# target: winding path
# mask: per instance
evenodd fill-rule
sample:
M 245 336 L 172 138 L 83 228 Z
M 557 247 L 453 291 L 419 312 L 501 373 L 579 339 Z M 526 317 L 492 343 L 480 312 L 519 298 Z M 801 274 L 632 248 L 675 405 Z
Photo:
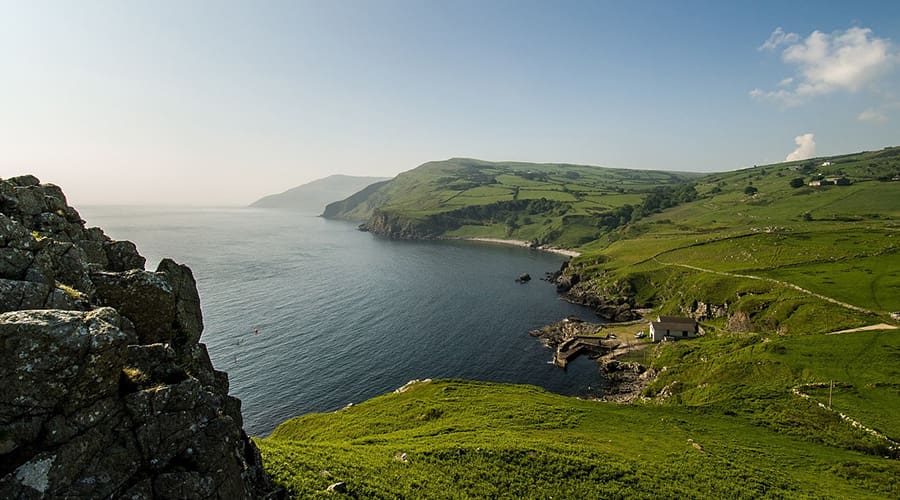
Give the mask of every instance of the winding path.
M 681 267 L 697 271 L 715 274 L 725 276 L 743 278 L 769 282 L 785 286 L 809 295 L 854 311 L 876 315 L 878 315 L 878 312 L 867 309 L 834 299 L 801 287 L 795 284 L 771 278 L 712 270 L 685 264 L 663 262 L 654 257 L 654 261 L 661 265 Z
M 881 323 L 862 327 L 854 328 L 827 333 L 827 335 L 834 335 L 850 333 L 865 331 L 882 330 L 894 330 L 899 328 L 896 326 L 885 323 Z

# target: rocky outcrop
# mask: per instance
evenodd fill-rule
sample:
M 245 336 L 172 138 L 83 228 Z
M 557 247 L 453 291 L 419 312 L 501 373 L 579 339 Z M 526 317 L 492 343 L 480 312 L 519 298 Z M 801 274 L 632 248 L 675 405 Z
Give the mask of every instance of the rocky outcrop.
M 204 345 L 199 342 L 203 326 L 199 298 L 191 270 L 166 258 L 155 271 L 144 270 L 145 260 L 131 242 L 113 241 L 97 228 L 86 228 L 77 211 L 68 205 L 59 187 L 41 184 L 33 175 L 0 180 L 0 476 L 0 498 L 261 498 L 273 490 L 263 471 L 258 450 L 242 429 L 240 401 L 228 395 L 228 375 L 214 369 Z
M 580 336 L 594 336 L 599 335 L 602 329 L 602 325 L 594 323 L 586 322 L 574 316 L 570 316 L 560 321 L 549 324 L 541 328 L 528 331 L 531 336 L 539 338 L 545 346 L 555 348 L 559 345 L 565 342 Z
M 728 314 L 729 305 L 726 303 L 721 305 L 705 303 L 701 301 L 697 301 L 690 308 L 685 311 L 686 315 L 698 321 L 726 317 Z
M 627 281 L 616 281 L 610 282 L 600 275 L 589 280 L 581 275 L 578 269 L 568 261 L 563 263 L 559 271 L 547 275 L 547 280 L 556 285 L 557 291 L 566 301 L 592 308 L 598 316 L 616 322 L 625 322 L 640 319 L 641 315 L 636 311 L 639 307 L 635 302 L 633 289 Z
M 620 403 L 630 403 L 639 398 L 642 391 L 655 377 L 655 370 L 649 370 L 639 363 L 633 361 L 623 362 L 613 359 L 601 362 L 600 369 L 608 383 L 599 399 L 604 401 Z
M 435 217 L 430 217 L 428 222 L 409 219 L 396 215 L 390 212 L 375 209 L 373 214 L 362 227 L 373 234 L 390 239 L 403 240 L 417 240 L 437 238 L 445 229 L 441 226 L 434 224 L 432 220 Z

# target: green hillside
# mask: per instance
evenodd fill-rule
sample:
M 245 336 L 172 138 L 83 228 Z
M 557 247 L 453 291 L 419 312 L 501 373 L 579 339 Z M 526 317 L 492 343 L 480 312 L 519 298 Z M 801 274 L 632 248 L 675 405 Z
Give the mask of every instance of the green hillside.
M 706 176 L 696 182 L 698 199 L 651 215 L 581 247 L 583 253 L 566 272 L 582 277 L 574 292 L 605 294 L 623 289 L 633 305 L 652 307 L 664 313 L 688 313 L 697 310 L 698 303 L 727 307 L 727 316 L 707 318 L 709 327 L 727 330 L 790 333 L 820 333 L 889 320 L 888 313 L 900 310 L 900 239 L 900 182 L 891 180 L 900 174 L 900 148 L 765 166 Z M 849 185 L 808 186 L 809 181 L 820 177 L 848 179 Z
M 900 147 L 877 151 L 769 165 L 696 177 L 654 172 L 630 173 L 589 167 L 541 166 L 543 178 L 526 187 L 523 179 L 538 167 L 505 165 L 464 169 L 456 160 L 425 165 L 379 188 L 368 225 L 386 220 L 409 231 L 398 236 L 481 235 L 548 240 L 583 252 L 562 271 L 569 300 L 697 317 L 705 334 L 695 339 L 651 345 L 629 358 L 644 364 L 648 380 L 635 404 L 621 405 L 556 396 L 532 387 L 456 381 L 422 383 L 331 414 L 302 416 L 284 423 L 269 437 L 258 441 L 270 473 L 298 497 L 324 496 L 327 485 L 344 480 L 351 496 L 367 498 L 898 498 L 900 463 L 900 337 L 896 313 L 900 308 Z M 439 183 L 464 194 L 437 199 L 421 195 Z M 514 224 L 483 217 L 499 202 Z M 540 205 L 512 205 L 510 185 L 518 185 L 523 201 L 540 200 Z M 496 182 L 466 186 L 485 167 Z M 578 184 L 561 182 L 567 168 L 579 168 Z M 423 169 L 434 174 L 425 184 L 415 184 Z M 831 179 L 836 183 L 812 186 L 811 182 Z M 448 173 L 462 171 L 470 177 L 453 177 Z M 528 211 L 540 206 L 541 219 Z
M 400 175 L 375 189 L 368 189 L 327 207 L 325 217 L 368 222 L 369 229 L 377 233 L 397 238 L 446 237 L 488 237 L 507 238 L 566 246 L 577 246 L 593 240 L 607 227 L 615 227 L 663 206 L 673 205 L 696 195 L 685 182 L 698 175 L 657 171 L 643 171 L 560 164 L 539 164 L 510 162 L 496 163 L 470 159 L 455 158 L 445 161 L 427 163 Z M 657 205 L 648 208 L 641 208 L 648 198 Z
M 878 389 L 887 376 L 867 366 L 865 355 L 888 348 L 895 363 L 900 347 L 900 336 L 866 332 L 860 336 L 818 337 L 813 345 L 782 339 L 769 343 L 749 338 L 727 359 L 711 362 L 723 384 L 750 383 L 737 394 L 765 400 L 742 408 L 739 398 L 727 404 L 698 400 L 654 404 L 614 405 L 554 395 L 534 387 L 457 381 L 420 382 L 404 392 L 386 395 L 334 413 L 307 415 L 283 423 L 269 438 L 257 440 L 270 474 L 297 497 L 327 496 L 326 487 L 338 481 L 346 482 L 349 496 L 360 498 L 740 498 L 896 498 L 900 490 L 894 478 L 900 471 L 900 461 L 882 458 L 889 451 L 886 442 L 844 422 L 836 414 L 814 404 L 824 396 L 817 391 L 812 402 L 790 392 L 798 380 L 821 382 L 860 369 L 835 399 L 835 409 L 882 416 L 871 420 L 896 437 L 900 423 L 878 404 L 886 402 L 896 411 L 896 387 Z M 829 364 L 849 348 L 861 356 L 854 362 Z M 828 355 L 821 362 L 805 358 L 809 350 Z M 869 394 L 880 390 L 883 399 L 868 402 Z M 757 376 L 745 369 L 746 365 L 760 366 Z M 668 361 L 661 352 L 657 362 Z

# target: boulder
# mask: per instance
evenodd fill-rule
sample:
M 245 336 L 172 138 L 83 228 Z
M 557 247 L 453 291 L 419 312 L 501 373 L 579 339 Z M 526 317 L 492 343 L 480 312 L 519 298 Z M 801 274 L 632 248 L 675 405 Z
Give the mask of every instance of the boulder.
M 191 271 L 187 266 L 177 264 L 173 260 L 166 258 L 161 261 L 157 268 L 157 273 L 164 275 L 175 296 L 175 325 L 178 336 L 173 340 L 177 347 L 196 344 L 199 340 L 203 329 L 202 313 L 200 305 L 200 301 L 195 280 Z
M 26 271 L 32 264 L 34 257 L 30 251 L 18 248 L 6 247 L 0 249 L 0 278 L 15 280 L 24 279 Z
M 263 471 L 259 451 L 243 430 L 240 401 L 228 395 L 228 374 L 215 370 L 205 346 L 199 342 L 203 327 L 199 297 L 191 270 L 166 258 L 154 273 L 143 270 L 145 262 L 133 243 L 112 241 L 98 228 L 86 228 L 76 209 L 68 206 L 59 187 L 39 183 L 33 175 L 0 180 L 0 382 L 0 498 L 135 498 L 221 499 L 278 498 L 284 493 L 273 487 Z
M 89 312 L 61 311 L 57 310 L 8 312 L 0 315 L 0 380 L 5 381 L 0 387 L 0 428 L 4 429 L 4 445 L 0 447 L 7 455 L 21 448 L 37 444 L 41 430 L 57 413 L 74 414 L 80 409 L 91 406 L 97 401 L 117 395 L 121 370 L 127 354 L 127 345 L 136 339 L 120 329 L 121 318 L 114 309 L 102 308 Z
M 141 344 L 170 343 L 173 337 L 176 312 L 176 297 L 171 285 L 163 274 L 134 269 L 126 272 L 99 272 L 92 275 L 96 288 L 97 300 L 102 304 L 116 309 L 133 323 Z
M 143 270 L 146 262 L 145 258 L 139 254 L 134 243 L 127 241 L 110 241 L 104 243 L 103 249 L 107 259 L 109 271 L 120 272 L 135 269 Z

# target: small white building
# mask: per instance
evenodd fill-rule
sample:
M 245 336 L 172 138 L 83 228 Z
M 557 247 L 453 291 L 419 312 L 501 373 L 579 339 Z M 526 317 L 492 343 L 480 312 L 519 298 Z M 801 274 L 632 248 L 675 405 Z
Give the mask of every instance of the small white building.
M 821 164 L 822 167 L 825 167 L 833 165 L 833 163 L 829 161 L 826 161 Z
M 664 340 L 672 340 L 696 337 L 699 332 L 697 321 L 687 317 L 667 316 L 658 316 L 656 321 L 651 322 L 649 327 L 651 341 L 656 342 Z

